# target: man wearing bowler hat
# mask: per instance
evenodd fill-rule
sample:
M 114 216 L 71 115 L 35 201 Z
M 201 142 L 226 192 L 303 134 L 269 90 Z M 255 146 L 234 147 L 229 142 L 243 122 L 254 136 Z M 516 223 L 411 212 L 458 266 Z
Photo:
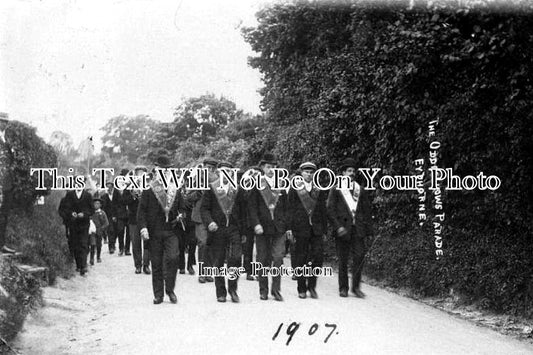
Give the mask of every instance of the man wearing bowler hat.
M 352 267 L 352 286 L 351 290 L 357 298 L 364 298 L 365 294 L 360 289 L 361 274 L 364 261 L 365 249 L 365 239 L 372 233 L 371 212 L 371 207 L 368 194 L 363 185 L 355 180 L 357 165 L 354 159 L 348 158 L 343 161 L 340 170 L 342 175 L 348 177 L 352 186 L 339 189 L 331 189 L 328 196 L 327 205 L 327 214 L 336 236 L 336 244 L 339 263 L 339 295 L 346 298 L 348 294 L 348 263 L 351 258 L 353 262 Z
M 152 266 L 152 282 L 154 297 L 153 304 L 159 304 L 163 302 L 164 293 L 166 293 L 172 303 L 177 303 L 177 298 L 174 291 L 178 265 L 179 243 L 179 235 L 182 231 L 177 225 L 182 223 L 184 206 L 182 196 L 178 193 L 177 188 L 171 181 L 171 175 L 169 171 L 164 172 L 168 185 L 166 189 L 158 173 L 156 170 L 149 189 L 142 192 L 137 214 L 137 224 L 143 239 L 150 241 L 150 247 Z M 161 153 L 156 160 L 155 165 L 162 169 L 170 168 L 172 165 L 167 155 Z
M 313 176 L 318 167 L 312 162 L 304 162 L 299 167 L 304 182 L 296 189 L 291 189 L 288 195 L 287 232 L 287 236 L 290 241 L 295 243 L 294 252 L 295 265 L 291 266 L 302 267 L 306 266 L 317 267 L 321 267 L 323 260 L 323 243 L 327 230 L 326 193 L 318 189 L 313 183 Z M 316 290 L 317 276 L 297 276 L 299 298 L 305 299 L 308 291 L 312 298 L 318 298 Z
M 286 194 L 284 189 L 273 189 L 273 168 L 277 166 L 277 161 L 274 155 L 270 154 L 265 154 L 259 164 L 262 171 L 261 182 L 261 190 L 256 187 L 250 195 L 248 203 L 250 223 L 253 226 L 256 237 L 257 261 L 265 268 L 275 267 L 280 268 L 283 263 L 283 259 L 285 247 L 286 215 Z M 259 282 L 260 300 L 268 300 L 269 281 L 267 277 L 260 272 L 258 276 Z M 272 282 L 271 293 L 276 301 L 284 301 L 280 292 L 281 286 L 281 277 L 278 272 L 278 276 L 272 276 Z
M 219 178 L 210 184 L 210 189 L 205 191 L 201 204 L 201 216 L 204 223 L 208 228 L 210 244 L 212 251 L 214 266 L 220 270 L 223 266 L 227 255 L 227 268 L 237 268 L 241 266 L 242 244 L 242 236 L 244 236 L 246 227 L 246 214 L 244 200 L 244 193 L 242 189 L 233 187 L 221 173 Z M 226 302 L 227 290 L 231 298 L 232 302 L 239 303 L 239 298 L 237 294 L 237 287 L 238 275 L 236 272 L 228 281 L 228 289 L 226 290 L 225 280 L 223 276 L 215 276 L 216 296 L 218 302 Z M 228 162 L 221 162 L 218 167 L 225 170 L 231 176 L 232 165 Z

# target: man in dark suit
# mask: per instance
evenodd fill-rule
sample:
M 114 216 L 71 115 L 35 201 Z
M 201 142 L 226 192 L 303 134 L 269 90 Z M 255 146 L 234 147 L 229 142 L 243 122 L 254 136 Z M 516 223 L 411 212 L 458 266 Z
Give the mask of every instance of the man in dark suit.
M 180 241 L 179 264 L 179 270 L 180 274 L 185 274 L 185 267 L 190 275 L 194 275 L 195 271 L 193 267 L 196 263 L 195 253 L 196 249 L 197 241 L 195 233 L 195 222 L 192 221 L 192 211 L 196 201 L 195 191 L 186 187 L 186 182 L 191 172 L 186 171 L 183 178 L 184 184 L 180 189 L 180 192 L 184 201 L 185 208 L 183 225 L 177 226 L 185 230 Z M 187 254 L 187 262 L 185 262 L 185 254 Z
M 210 190 L 205 191 L 201 204 L 201 214 L 203 223 L 207 226 L 212 253 L 214 261 L 214 266 L 220 269 L 224 266 L 227 253 L 227 264 L 228 268 L 237 268 L 241 266 L 242 244 L 242 237 L 245 233 L 246 224 L 246 214 L 244 200 L 244 191 L 238 188 L 234 190 L 221 174 L 218 180 L 210 183 Z M 224 277 L 216 275 L 215 280 L 217 302 L 225 302 L 227 293 Z M 234 279 L 228 279 L 228 289 L 232 302 L 239 303 L 239 298 L 237 294 L 237 283 L 238 275 L 234 274 Z M 232 169 L 231 163 L 226 162 L 221 162 L 218 168 L 225 169 Z M 221 180 L 222 180 L 223 187 L 221 187 Z
M 352 184 L 351 188 L 341 189 L 332 189 L 329 193 L 327 203 L 327 213 L 330 222 L 336 235 L 336 244 L 339 263 L 339 293 L 341 297 L 347 297 L 348 293 L 348 279 L 347 266 L 350 255 L 353 260 L 352 269 L 352 286 L 351 290 L 358 298 L 364 298 L 365 294 L 360 289 L 361 274 L 364 261 L 365 252 L 365 239 L 372 233 L 371 212 L 371 207 L 368 193 L 364 188 L 364 186 L 355 180 L 356 169 L 357 165 L 354 159 L 346 158 L 341 166 L 340 170 L 343 176 L 347 176 Z
M 126 255 L 131 255 L 130 250 L 130 240 L 128 218 L 127 202 L 124 194 L 125 190 L 114 189 L 112 203 L 114 207 L 115 214 L 116 220 L 117 218 L 116 225 L 115 235 L 118 240 L 119 248 L 119 256 Z M 121 176 L 126 176 L 128 172 L 128 169 L 122 169 L 120 173 Z
M 263 172 L 261 179 L 262 191 L 257 188 L 253 189 L 250 195 L 248 203 L 250 221 L 256 236 L 257 260 L 266 268 L 275 267 L 279 268 L 283 264 L 283 260 L 285 245 L 285 238 L 286 222 L 285 218 L 286 208 L 286 194 L 284 190 L 276 190 L 272 189 L 273 183 L 273 173 L 272 168 L 275 168 L 277 164 L 276 158 L 271 154 L 265 154 L 259 165 Z M 259 273 L 258 277 L 259 281 L 260 300 L 268 300 L 268 277 Z M 275 300 L 280 301 L 284 301 L 280 292 L 281 282 L 281 276 L 273 276 L 272 282 L 271 293 Z
M 66 194 L 60 201 L 58 208 L 58 212 L 62 220 L 65 227 L 65 232 L 68 244 L 69 251 L 71 256 L 74 256 L 74 250 L 72 242 L 71 234 L 69 228 L 70 222 L 70 215 L 68 211 L 66 209 L 66 204 L 67 200 L 66 199 Z
M 207 243 L 207 237 L 208 235 L 207 228 L 202 221 L 200 209 L 201 207 L 201 201 L 204 191 L 202 190 L 191 191 L 189 197 L 189 201 L 194 202 L 194 206 L 191 213 L 191 219 L 195 224 L 195 235 L 197 240 L 198 252 L 198 262 L 203 264 L 201 265 L 205 267 L 211 267 L 213 262 L 212 257 L 212 252 L 210 247 Z M 209 183 L 217 179 L 216 168 L 219 162 L 214 159 L 208 157 L 203 160 L 203 168 L 208 169 L 208 175 Z M 198 279 L 199 283 L 214 282 L 213 278 L 210 276 L 203 277 L 200 275 L 205 273 L 199 266 L 199 275 Z
M 78 189 L 69 191 L 68 191 L 65 197 L 64 206 L 65 215 L 68 216 L 69 224 L 69 229 L 71 234 L 72 244 L 77 269 L 82 277 L 87 271 L 87 261 L 89 236 L 88 232 L 89 228 L 90 218 L 94 211 L 92 196 L 85 190 Z
M 150 249 L 152 265 L 152 282 L 154 297 L 154 304 L 159 304 L 163 302 L 164 293 L 166 293 L 172 303 L 177 303 L 177 298 L 174 292 L 178 264 L 179 244 L 179 233 L 184 232 L 176 226 L 181 224 L 183 217 L 184 205 L 182 197 L 173 183 L 169 183 L 166 191 L 160 179 L 159 174 L 155 172 L 149 189 L 142 192 L 137 213 L 137 224 L 141 235 L 144 240 L 150 240 Z M 156 166 L 163 169 L 172 167 L 170 160 L 167 155 L 160 155 L 156 161 Z M 166 179 L 170 181 L 170 172 Z
M 146 275 L 151 273 L 149 266 L 150 264 L 149 245 L 149 241 L 143 241 L 140 235 L 139 230 L 137 227 L 137 214 L 138 206 L 142 190 L 138 189 L 126 189 L 123 194 L 123 200 L 127 206 L 128 214 L 128 229 L 132 246 L 134 265 L 136 274 L 141 274 L 141 269 Z M 143 166 L 136 166 L 133 173 L 140 178 L 142 175 L 147 173 L 147 168 Z
M 107 233 L 108 237 L 108 245 L 109 253 L 112 254 L 116 251 L 116 240 L 117 220 L 115 209 L 113 202 L 114 190 L 114 186 L 112 182 L 106 183 L 107 192 L 101 197 L 104 211 L 108 217 L 109 225 Z
M 287 237 L 291 242 L 295 242 L 294 253 L 295 267 L 302 267 L 306 266 L 314 267 L 321 267 L 323 262 L 323 242 L 326 236 L 327 228 L 326 195 L 325 192 L 320 190 L 312 184 L 313 175 L 317 169 L 316 165 L 311 162 L 306 162 L 301 164 L 299 168 L 302 174 L 303 182 L 299 190 L 291 189 L 288 194 L 287 212 Z M 316 276 L 311 276 L 307 277 L 303 276 L 297 276 L 297 289 L 300 298 L 305 299 L 308 290 L 312 298 L 318 298 L 316 287 L 317 280 Z
M 254 226 L 251 225 L 250 219 L 250 215 L 248 205 L 248 201 L 253 192 L 252 191 L 243 191 L 245 196 L 246 212 L 246 222 L 247 224 L 245 234 L 245 239 L 242 246 L 243 250 L 243 264 L 245 271 L 247 275 L 246 279 L 250 281 L 257 281 L 256 276 L 252 275 L 252 271 L 253 251 L 255 235 L 254 230 Z M 253 176 L 257 176 L 261 173 L 261 169 L 258 167 L 252 167 Z

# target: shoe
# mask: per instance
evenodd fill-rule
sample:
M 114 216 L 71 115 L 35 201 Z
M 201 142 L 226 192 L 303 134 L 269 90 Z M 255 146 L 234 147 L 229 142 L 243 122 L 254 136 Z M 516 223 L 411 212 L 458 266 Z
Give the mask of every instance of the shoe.
M 149 266 L 144 266 L 143 269 L 144 274 L 150 275 L 151 273 Z
M 185 274 L 185 270 L 184 269 L 180 269 L 179 272 L 179 274 Z
M 358 288 L 354 289 L 352 291 L 357 298 L 364 298 L 367 296 Z
M 177 297 L 174 292 L 171 292 L 167 293 L 167 294 L 171 303 L 176 304 L 177 302 Z
M 205 277 L 201 276 L 198 278 L 199 283 L 206 283 Z
M 348 297 L 348 293 L 347 290 L 340 290 L 339 292 L 339 296 L 342 297 Z
M 261 294 L 260 295 L 260 299 L 263 300 L 268 300 L 268 295 L 267 293 L 263 293 Z
M 87 269 L 86 268 L 82 268 L 80 271 L 80 275 L 83 276 L 87 273 Z
M 126 251 L 125 254 L 127 256 L 131 256 L 131 253 L 128 251 Z
M 310 294 L 310 297 L 314 299 L 317 299 L 318 298 L 318 294 L 317 294 L 316 290 L 312 289 L 309 290 Z
M 251 275 L 247 275 L 246 278 L 246 280 L 251 281 L 256 281 L 256 278 L 255 277 Z
M 304 299 L 306 298 L 306 293 L 304 292 L 300 292 L 298 295 L 299 298 Z
M 97 263 L 101 263 L 102 262 L 101 258 L 97 258 Z
M 275 293 L 273 290 L 272 295 L 276 301 L 283 301 L 283 298 L 279 291 L 275 291 Z
M 118 254 L 119 256 L 123 256 L 124 252 L 123 250 L 120 250 Z
M 163 297 L 158 297 L 153 300 L 153 304 L 161 304 L 163 301 Z
M 226 302 L 226 297 L 224 296 L 219 296 L 221 297 L 217 297 L 217 301 L 222 303 Z
M 114 254 L 115 250 L 116 249 L 109 249 L 109 254 Z
M 141 268 L 139 267 L 138 266 L 135 270 L 135 274 L 141 274 Z
M 206 278 L 205 276 L 205 281 L 208 282 L 214 282 L 214 281 L 213 277 L 209 276 L 207 276 Z
M 94 266 L 94 259 L 91 259 L 90 261 L 90 265 L 93 266 Z
M 82 270 L 80 268 L 76 268 L 76 272 L 80 272 Z
M 189 274 L 191 275 L 195 275 L 195 271 L 193 267 L 194 266 L 189 266 L 188 271 Z
M 241 302 L 240 301 L 239 297 L 235 291 L 231 292 L 229 292 L 232 302 L 237 303 Z
M 293 281 L 297 281 L 298 280 L 297 276 L 293 275 L 292 278 Z

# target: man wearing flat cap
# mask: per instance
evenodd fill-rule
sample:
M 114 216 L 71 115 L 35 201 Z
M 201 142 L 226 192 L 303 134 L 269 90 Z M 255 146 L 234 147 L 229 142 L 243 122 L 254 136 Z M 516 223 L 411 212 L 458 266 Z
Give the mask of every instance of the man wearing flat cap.
M 291 266 L 302 267 L 306 266 L 315 267 L 321 267 L 323 260 L 323 244 L 327 230 L 326 193 L 320 190 L 312 183 L 314 174 L 317 169 L 316 165 L 311 162 L 304 162 L 299 167 L 304 182 L 296 189 L 291 189 L 288 195 L 287 232 L 287 236 L 290 241 L 295 243 L 294 252 L 295 256 L 294 258 L 296 265 Z M 316 276 L 297 276 L 297 290 L 300 298 L 305 299 L 308 291 L 312 298 L 318 298 L 316 290 L 317 279 Z
M 357 165 L 354 159 L 346 158 L 339 169 L 343 176 L 348 176 L 352 186 L 341 189 L 332 189 L 329 193 L 327 203 L 327 214 L 336 236 L 336 245 L 339 264 L 339 295 L 342 297 L 348 297 L 348 261 L 352 258 L 352 285 L 351 290 L 354 295 L 359 298 L 364 298 L 365 294 L 360 289 L 361 274 L 364 261 L 365 249 L 365 239 L 372 233 L 371 212 L 371 207 L 368 192 L 364 189 L 364 185 L 355 180 Z
M 136 274 L 141 274 L 143 271 L 146 275 L 151 273 L 149 266 L 150 264 L 149 245 L 149 241 L 141 238 L 137 224 L 137 214 L 138 206 L 142 192 L 142 189 L 125 189 L 123 196 L 128 209 L 128 222 L 130 238 L 132 245 L 133 260 Z M 148 172 L 146 166 L 136 166 L 133 172 L 138 178 L 139 183 L 142 176 Z
M 201 205 L 201 201 L 204 191 L 201 190 L 191 191 L 189 198 L 194 205 L 191 218 L 195 225 L 195 233 L 197 240 L 198 251 L 199 275 L 198 279 L 199 283 L 213 282 L 215 280 L 210 276 L 201 276 L 205 271 L 202 267 L 212 267 L 212 254 L 210 248 L 207 244 L 208 234 L 207 229 L 202 220 L 200 211 Z M 209 157 L 203 160 L 203 168 L 208 169 L 208 177 L 210 183 L 218 178 L 216 169 L 218 165 L 218 161 Z
M 277 161 L 274 155 L 270 154 L 265 154 L 261 160 L 259 165 L 262 170 L 261 182 L 262 190 L 257 188 L 253 189 L 248 201 L 248 206 L 250 214 L 250 221 L 256 236 L 257 260 L 265 268 L 275 267 L 280 268 L 283 263 L 285 244 L 286 218 L 286 193 L 284 189 L 273 189 L 273 168 L 277 166 Z M 268 300 L 269 281 L 267 276 L 263 276 L 261 271 L 258 276 L 259 282 L 260 300 Z M 276 301 L 284 301 L 280 291 L 281 287 L 281 276 L 272 276 L 271 294 Z
M 148 189 L 142 192 L 137 213 L 137 225 L 144 240 L 149 240 L 152 265 L 152 284 L 154 296 L 153 304 L 159 304 L 163 302 L 164 293 L 166 293 L 172 303 L 177 303 L 177 298 L 174 291 L 178 265 L 179 243 L 179 233 L 184 232 L 178 227 L 183 220 L 184 205 L 182 196 L 178 193 L 176 185 L 170 182 L 166 189 L 157 171 L 156 171 Z M 169 157 L 165 155 L 159 155 L 155 163 L 158 168 L 165 169 L 172 167 Z M 170 172 L 165 172 L 167 182 L 171 180 Z
M 246 226 L 246 214 L 244 202 L 244 194 L 242 189 L 232 187 L 226 177 L 221 173 L 219 178 L 210 184 L 210 189 L 205 191 L 201 204 L 201 214 L 202 220 L 208 229 L 210 243 L 210 247 L 212 251 L 214 266 L 220 269 L 224 266 L 225 260 L 227 256 L 227 269 L 241 267 L 241 257 L 242 253 L 241 236 L 244 235 Z M 228 288 L 226 289 L 225 281 L 223 276 L 215 276 L 216 296 L 218 302 L 225 302 L 228 292 L 233 303 L 239 302 L 237 291 L 238 274 L 236 273 L 228 279 Z M 231 177 L 232 171 L 232 165 L 227 162 L 220 162 L 219 168 L 226 171 Z

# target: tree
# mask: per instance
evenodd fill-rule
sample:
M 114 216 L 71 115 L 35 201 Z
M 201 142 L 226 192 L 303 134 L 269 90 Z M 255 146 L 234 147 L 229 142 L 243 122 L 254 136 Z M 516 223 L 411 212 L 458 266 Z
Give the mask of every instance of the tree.
M 102 138 L 103 146 L 102 151 L 106 153 L 111 157 L 126 156 L 129 162 L 135 163 L 139 157 L 149 149 L 149 141 L 156 133 L 159 128 L 160 123 L 150 118 L 146 115 L 139 115 L 132 117 L 121 115 L 110 119 L 102 129 L 105 135 Z
M 174 112 L 174 120 L 172 123 L 162 126 L 162 133 L 163 145 L 168 149 L 173 151 L 180 141 L 184 141 L 191 138 L 205 144 L 216 135 L 219 130 L 224 128 L 230 123 L 242 117 L 243 113 L 242 110 L 237 109 L 235 103 L 223 97 L 216 98 L 214 94 L 208 94 L 198 97 L 188 98 L 177 107 Z

